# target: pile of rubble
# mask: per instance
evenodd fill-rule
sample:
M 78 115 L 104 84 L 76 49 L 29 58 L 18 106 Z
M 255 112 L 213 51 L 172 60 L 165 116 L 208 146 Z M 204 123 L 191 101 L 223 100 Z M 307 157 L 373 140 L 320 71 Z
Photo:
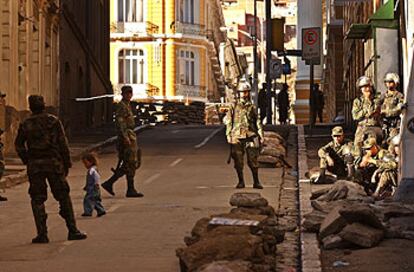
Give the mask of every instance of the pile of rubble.
M 324 249 L 345 248 L 370 248 L 376 246 L 384 239 L 407 239 L 414 240 L 414 205 L 403 204 L 398 202 L 382 201 L 374 202 L 373 198 L 367 196 L 362 186 L 352 182 L 343 180 L 339 180 L 332 187 L 314 192 L 311 198 L 312 212 L 305 215 L 302 224 L 303 229 L 308 232 L 313 232 L 318 234 L 318 238 Z
M 190 103 L 189 105 L 185 105 L 184 103 L 180 102 L 166 102 L 163 106 L 161 111 L 165 114 L 165 123 L 180 124 L 205 124 L 205 104 L 202 102 L 195 102 Z
M 261 149 L 258 159 L 261 168 L 292 168 L 286 160 L 287 155 L 287 147 L 285 139 L 277 133 L 272 131 L 264 131 L 264 143 Z
M 274 209 L 269 205 L 267 200 L 257 193 L 235 193 L 230 200 L 230 204 L 235 207 L 228 214 L 220 214 L 200 219 L 192 229 L 191 236 L 185 237 L 184 241 L 187 247 L 177 249 L 176 253 L 180 261 L 180 267 L 182 272 L 190 271 L 205 272 L 211 271 L 246 272 L 256 272 L 275 271 L 275 265 L 276 245 L 284 240 L 284 230 L 278 227 L 277 220 Z

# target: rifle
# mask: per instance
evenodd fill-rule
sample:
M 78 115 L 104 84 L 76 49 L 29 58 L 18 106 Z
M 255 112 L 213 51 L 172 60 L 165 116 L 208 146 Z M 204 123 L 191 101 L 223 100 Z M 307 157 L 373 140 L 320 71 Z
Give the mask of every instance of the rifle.
M 230 133 L 232 132 L 234 125 L 234 115 L 235 109 L 237 105 L 237 101 L 236 100 L 235 106 L 232 112 L 231 113 L 231 128 Z M 230 164 L 232 157 L 232 153 L 233 145 L 234 144 L 230 143 L 229 155 L 227 160 L 227 164 Z M 228 109 L 231 110 L 231 109 L 232 108 Z

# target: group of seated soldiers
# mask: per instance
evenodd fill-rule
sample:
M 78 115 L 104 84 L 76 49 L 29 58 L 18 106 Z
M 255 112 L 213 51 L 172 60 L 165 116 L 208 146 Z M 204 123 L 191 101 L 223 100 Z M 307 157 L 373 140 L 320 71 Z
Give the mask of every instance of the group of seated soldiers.
M 399 82 L 399 76 L 393 73 L 388 73 L 384 80 L 387 90 L 381 97 L 376 95 L 371 79 L 365 76 L 358 79 L 357 87 L 361 92 L 361 96 L 356 98 L 353 103 L 352 116 L 357 123 L 357 128 L 353 142 L 347 141 L 342 127 L 338 126 L 332 129 L 332 141 L 318 150 L 318 154 L 320 158 L 320 169 L 319 176 L 313 182 L 326 183 L 326 170 L 336 175 L 338 179 L 346 179 L 354 181 L 364 186 L 366 192 L 378 199 L 382 199 L 393 194 L 397 186 L 398 164 L 400 133 L 400 115 L 406 106 L 402 95 L 397 89 Z

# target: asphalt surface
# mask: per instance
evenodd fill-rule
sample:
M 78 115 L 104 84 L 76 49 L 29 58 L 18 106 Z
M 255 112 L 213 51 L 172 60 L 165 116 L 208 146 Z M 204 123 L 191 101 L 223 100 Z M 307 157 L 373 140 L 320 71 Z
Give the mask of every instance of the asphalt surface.
M 30 243 L 35 234 L 35 228 L 31 211 L 27 183 L 8 190 L 5 194 L 10 200 L 0 204 L 0 272 L 47 271 L 150 271 L 163 272 L 179 271 L 178 259 L 175 255 L 175 249 L 184 245 L 183 238 L 190 233 L 195 222 L 203 216 L 229 211 L 229 198 L 235 191 L 258 191 L 267 198 L 272 206 L 277 207 L 278 189 L 281 181 L 279 169 L 261 169 L 259 174 L 265 190 L 253 190 L 250 170 L 245 166 L 245 177 L 248 188 L 241 190 L 235 190 L 236 174 L 232 166 L 226 164 L 228 149 L 225 139 L 223 127 L 174 126 L 165 126 L 145 131 L 138 136 L 143 152 L 143 160 L 141 168 L 136 172 L 136 187 L 146 195 L 143 199 L 125 199 L 126 184 L 125 177 L 118 181 L 115 186 L 116 197 L 111 196 L 102 191 L 104 205 L 108 213 L 102 217 L 81 218 L 83 210 L 82 204 L 86 170 L 80 162 L 75 163 L 69 174 L 71 193 L 79 229 L 88 233 L 88 239 L 83 241 L 67 241 L 67 231 L 63 220 L 59 217 L 57 203 L 50 194 L 47 203 L 49 236 L 51 243 L 42 245 L 34 245 Z M 99 169 L 103 181 L 111 175 L 110 167 L 116 166 L 117 159 L 115 147 L 107 147 L 100 155 Z

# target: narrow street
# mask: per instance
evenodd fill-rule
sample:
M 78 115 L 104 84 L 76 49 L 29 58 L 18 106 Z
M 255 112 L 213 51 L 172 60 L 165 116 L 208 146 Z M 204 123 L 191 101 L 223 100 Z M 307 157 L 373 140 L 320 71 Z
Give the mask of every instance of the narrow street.
M 47 202 L 49 235 L 51 243 L 44 245 L 34 245 L 30 243 L 35 234 L 35 230 L 26 183 L 6 191 L 9 201 L 1 204 L 0 223 L 0 272 L 19 271 L 132 271 L 153 271 L 162 272 L 179 271 L 178 259 L 175 255 L 176 248 L 184 245 L 183 238 L 189 234 L 195 222 L 202 217 L 229 211 L 229 198 L 235 192 L 236 174 L 232 166 L 226 164 L 228 149 L 224 135 L 224 128 L 217 126 L 164 126 L 145 131 L 138 136 L 143 152 L 143 163 L 136 176 L 136 185 L 146 196 L 141 199 L 125 199 L 126 182 L 123 178 L 115 186 L 116 197 L 111 197 L 103 191 L 103 203 L 109 213 L 101 218 L 81 218 L 85 171 L 81 162 L 75 163 L 69 175 L 71 193 L 79 228 L 88 233 L 88 240 L 75 242 L 66 240 L 67 231 L 63 220 L 59 217 L 57 205 L 50 194 Z M 267 168 L 260 171 L 261 180 L 265 187 L 260 193 L 268 200 L 270 205 L 277 209 L 282 179 L 280 169 Z M 117 158 L 115 148 L 111 145 L 100 153 L 100 171 L 103 182 L 111 173 L 110 168 L 116 166 Z M 241 191 L 253 192 L 251 174 L 246 164 L 245 173 L 247 188 Z M 285 179 L 294 182 L 296 178 L 286 175 Z

